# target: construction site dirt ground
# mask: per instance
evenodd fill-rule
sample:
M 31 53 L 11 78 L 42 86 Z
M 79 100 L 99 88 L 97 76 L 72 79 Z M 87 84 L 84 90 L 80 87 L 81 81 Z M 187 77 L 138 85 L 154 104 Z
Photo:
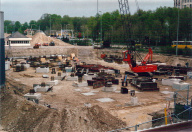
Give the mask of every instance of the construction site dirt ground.
M 73 81 L 68 81 L 64 80 L 59 82 L 59 84 L 53 87 L 53 91 L 45 92 L 47 93 L 42 93 L 42 98 L 39 103 L 39 105 L 49 104 L 53 108 L 59 111 L 63 111 L 63 108 L 80 109 L 86 105 L 97 106 L 101 107 L 115 117 L 116 117 L 127 124 L 122 126 L 132 126 L 144 122 L 152 120 L 151 113 L 163 111 L 167 103 L 168 103 L 166 99 L 171 97 L 172 94 L 175 90 L 170 86 L 163 86 L 160 81 L 157 80 L 159 91 L 146 91 L 142 92 L 128 84 L 127 89 L 136 91 L 136 96 L 138 99 L 138 104 L 136 105 L 131 104 L 131 97 L 130 93 L 128 94 L 120 94 L 121 88 L 121 83 L 118 85 L 114 85 L 118 89 L 114 92 L 103 92 L 101 88 L 94 89 L 90 86 L 84 87 L 75 87 L 71 85 L 75 82 Z M 20 84 L 24 84 L 24 86 L 28 88 L 24 93 L 28 90 L 33 88 L 33 84 L 41 84 L 42 82 L 46 82 L 50 81 L 50 78 L 42 78 L 43 73 L 35 73 L 35 68 L 30 68 L 25 71 L 19 72 L 13 72 L 13 69 L 6 71 L 6 77 L 8 81 L 12 80 Z M 89 50 L 93 56 L 86 56 L 80 57 L 80 60 L 85 62 L 88 64 L 99 64 L 112 67 L 116 69 L 119 69 L 122 74 L 126 71 L 130 70 L 128 64 L 122 63 L 124 64 L 110 63 L 106 62 L 103 60 L 97 58 L 100 54 L 97 49 L 95 50 L 90 47 L 81 47 L 77 47 L 82 50 L 80 51 L 85 51 Z M 158 57 L 158 59 L 161 59 L 161 62 L 168 63 L 166 56 L 156 54 L 153 58 Z M 113 100 L 112 102 L 101 102 L 96 100 L 101 98 L 109 98 Z M 139 127 L 139 129 L 146 128 L 153 125 L 150 123 Z M 51 71 L 45 75 L 55 76 L 58 74 L 51 74 Z M 159 78 L 167 78 L 167 76 L 153 76 Z M 190 79 L 188 79 L 184 82 L 192 83 Z M 91 91 L 92 95 L 85 95 L 82 93 L 90 93 Z M 175 63 L 179 63 L 179 59 L 175 59 Z M 171 106 L 173 109 L 173 100 L 171 100 Z M 48 48 L 52 48 L 53 51 L 55 47 L 45 47 Z M 170 63 L 174 64 L 174 60 Z M 186 62 L 180 62 L 183 64 Z M 117 78 L 120 80 L 123 78 Z M 191 95 L 192 90 L 189 94 Z M 169 56 L 170 61 L 172 61 Z M 163 91 L 168 91 L 164 93 Z M 79 130 L 84 130 L 83 128 Z

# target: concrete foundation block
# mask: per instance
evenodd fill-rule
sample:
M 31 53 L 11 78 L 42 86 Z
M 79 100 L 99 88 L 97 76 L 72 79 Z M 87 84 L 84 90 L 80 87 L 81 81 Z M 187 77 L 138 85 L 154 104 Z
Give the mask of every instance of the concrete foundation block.
M 69 76 L 69 73 L 62 73 L 61 75 L 62 77 L 67 76 Z
M 131 97 L 131 104 L 136 105 L 138 104 L 138 98 L 136 97 Z
M 166 63 L 151 63 L 154 65 L 159 65 L 157 66 L 162 65 L 166 65 Z
M 23 96 L 27 99 L 41 99 L 41 93 L 36 93 L 32 94 L 28 93 Z
M 46 83 L 50 85 L 53 86 L 54 86 L 58 84 L 60 82 L 57 80 L 53 80 L 55 81 L 50 81 Z
M 54 78 L 56 79 L 54 80 L 61 80 L 66 77 L 62 76 L 58 76 Z
M 65 67 L 66 72 L 71 72 L 72 71 L 72 67 Z
M 96 77 L 96 74 L 84 74 L 83 76 L 83 80 L 87 81 L 88 80 L 92 80 L 92 78 Z
M 188 77 L 192 77 L 192 72 L 187 72 L 187 75 Z
M 49 67 L 45 68 L 41 68 L 39 67 L 37 68 L 36 69 L 36 73 L 49 73 Z
M 49 75 L 44 75 L 41 77 L 45 78 L 49 78 Z
M 181 79 L 162 79 L 162 85 L 166 85 L 171 86 L 174 84 L 172 83 L 179 82 L 177 83 L 181 82 Z
M 188 89 L 188 88 L 190 84 L 188 83 L 182 83 L 174 82 L 172 87 L 175 89 L 179 90 L 183 90 Z
M 49 86 L 41 87 L 40 85 L 36 85 L 38 86 L 34 87 L 35 92 L 47 92 L 50 87 Z
M 113 87 L 103 87 L 102 90 L 104 92 L 113 92 L 118 88 L 115 86 L 111 86 Z
M 26 67 L 26 69 L 30 68 L 30 64 L 17 64 L 17 66 L 19 66 L 23 65 L 25 69 Z
M 30 68 L 30 64 L 23 64 L 26 69 Z
M 74 82 L 72 85 L 76 87 L 84 87 L 88 86 L 88 83 L 87 82 L 83 82 L 79 83 L 80 82 Z
M 104 72 L 110 74 L 115 74 L 115 71 L 113 70 L 108 69 L 104 69 Z
M 78 77 L 76 76 L 73 77 L 69 76 L 65 79 L 68 81 L 77 81 L 78 79 Z
M 10 68 L 10 61 L 6 61 L 5 64 L 5 70 L 9 70 Z

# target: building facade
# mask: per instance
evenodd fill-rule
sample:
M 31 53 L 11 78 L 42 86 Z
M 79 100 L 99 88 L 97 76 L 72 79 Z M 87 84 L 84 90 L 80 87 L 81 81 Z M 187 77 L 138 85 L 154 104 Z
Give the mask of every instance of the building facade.
M 32 38 L 28 38 L 28 37 L 18 32 L 16 32 L 6 38 L 5 41 L 5 46 L 30 46 L 30 45 Z
M 188 8 L 192 8 L 192 0 L 174 0 L 174 7 L 176 7 L 182 9 L 188 7 Z

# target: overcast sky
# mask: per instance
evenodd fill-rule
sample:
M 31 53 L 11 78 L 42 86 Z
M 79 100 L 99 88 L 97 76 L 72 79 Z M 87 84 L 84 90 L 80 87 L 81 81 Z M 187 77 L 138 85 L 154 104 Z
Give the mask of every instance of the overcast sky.
M 38 20 L 44 13 L 55 14 L 62 15 L 60 16 L 68 15 L 71 17 L 79 16 L 80 17 L 84 16 L 87 17 L 91 16 L 95 16 L 97 12 L 97 0 L 0 0 L 1 2 L 1 6 L 0 10 L 4 11 L 4 19 L 7 20 L 16 21 L 20 21 L 21 23 L 28 22 L 31 20 Z M 154 10 L 159 7 L 162 6 L 173 7 L 173 0 L 137 0 L 139 5 L 139 8 L 143 10 Z M 99 11 L 102 11 L 103 13 L 107 12 L 111 12 L 116 10 L 118 9 L 119 10 L 118 0 L 98 0 L 98 5 Z M 137 7 L 136 8 L 135 0 L 129 0 L 130 10 L 132 14 L 136 11 Z

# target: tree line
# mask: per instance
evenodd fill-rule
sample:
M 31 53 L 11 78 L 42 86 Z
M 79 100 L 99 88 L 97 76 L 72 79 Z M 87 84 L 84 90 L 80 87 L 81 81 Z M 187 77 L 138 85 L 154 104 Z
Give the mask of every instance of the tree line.
M 128 14 L 127 26 L 130 30 L 129 34 L 131 34 L 131 39 L 137 43 L 148 44 L 159 46 L 170 46 L 172 41 L 177 40 L 177 32 L 178 30 L 178 40 L 183 41 L 188 41 L 192 40 L 192 9 L 188 8 L 180 9 L 168 7 L 161 7 L 153 11 L 149 10 L 149 11 L 138 10 L 135 14 Z M 109 41 L 113 44 L 119 44 L 125 43 L 123 27 L 124 22 L 121 15 L 117 9 L 116 11 L 103 13 L 104 14 L 96 14 L 95 16 L 87 17 L 71 17 L 67 15 L 62 16 L 55 14 L 44 14 L 38 21 L 32 20 L 28 23 L 26 22 L 22 24 L 19 21 L 13 22 L 9 20 L 5 20 L 4 23 L 5 28 L 4 31 L 8 33 L 12 33 L 18 31 L 22 33 L 27 29 L 35 29 L 45 31 L 54 30 L 69 29 L 74 30 L 76 36 L 87 38 L 91 38 L 95 41 L 97 40 L 101 40 L 101 36 L 103 41 Z

